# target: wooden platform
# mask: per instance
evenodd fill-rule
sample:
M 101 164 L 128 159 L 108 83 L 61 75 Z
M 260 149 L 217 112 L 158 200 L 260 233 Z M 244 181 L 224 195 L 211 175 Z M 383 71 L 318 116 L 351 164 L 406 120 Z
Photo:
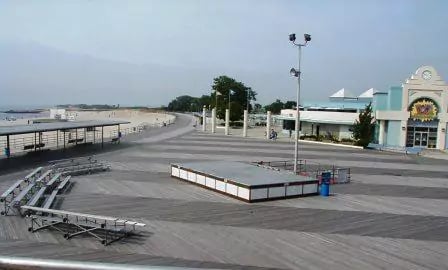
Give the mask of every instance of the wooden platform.
M 287 172 L 282 172 L 260 167 L 253 164 L 239 162 L 223 161 L 206 161 L 204 162 L 190 162 L 179 164 L 171 164 L 171 176 L 188 182 L 226 195 L 247 202 L 256 202 L 290 198 L 314 195 L 318 195 L 318 180 L 309 177 L 297 175 Z

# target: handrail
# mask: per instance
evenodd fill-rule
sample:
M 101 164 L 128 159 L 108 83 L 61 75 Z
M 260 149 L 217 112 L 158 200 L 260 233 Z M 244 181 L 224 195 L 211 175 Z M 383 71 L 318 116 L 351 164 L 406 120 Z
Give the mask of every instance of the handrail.
M 0 268 L 3 269 L 11 269 L 11 270 L 36 268 L 43 269 L 73 269 L 96 270 L 122 270 L 120 269 L 128 270 L 132 269 L 139 270 L 144 270 L 142 269 L 151 270 L 168 270 L 191 269 L 199 269 L 197 268 L 173 267 L 140 265 L 124 264 L 103 263 L 97 262 L 89 262 L 79 261 L 65 260 L 43 259 L 32 258 L 24 257 L 20 257 L 0 256 Z

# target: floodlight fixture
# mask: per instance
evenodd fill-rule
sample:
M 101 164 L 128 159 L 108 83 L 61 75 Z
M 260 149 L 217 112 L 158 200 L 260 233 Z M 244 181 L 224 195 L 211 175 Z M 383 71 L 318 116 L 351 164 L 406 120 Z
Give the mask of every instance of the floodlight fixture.
M 311 40 L 311 35 L 309 34 L 304 34 L 305 43 L 306 42 L 312 41 Z
M 298 77 L 299 77 L 300 72 L 293 68 L 291 68 L 290 72 L 291 76 Z
M 289 39 L 292 43 L 293 42 L 296 40 L 296 37 L 294 33 L 293 33 L 289 35 Z

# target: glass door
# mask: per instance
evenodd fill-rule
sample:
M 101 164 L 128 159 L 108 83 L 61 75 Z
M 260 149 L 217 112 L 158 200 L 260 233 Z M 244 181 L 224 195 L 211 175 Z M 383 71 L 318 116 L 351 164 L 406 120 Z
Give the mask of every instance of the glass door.
M 423 147 L 427 147 L 428 143 L 428 133 L 426 132 L 422 132 L 421 135 L 421 146 Z
M 414 146 L 418 146 L 417 147 L 421 146 L 421 141 L 422 135 L 421 137 L 422 133 L 420 132 L 415 132 L 414 139 Z
M 428 132 L 415 132 L 414 139 L 414 146 L 417 147 L 428 147 Z

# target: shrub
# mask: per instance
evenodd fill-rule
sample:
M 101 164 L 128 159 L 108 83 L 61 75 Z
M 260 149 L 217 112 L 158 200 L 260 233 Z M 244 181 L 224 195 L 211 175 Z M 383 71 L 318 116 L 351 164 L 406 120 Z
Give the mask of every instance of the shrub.
M 349 143 L 353 143 L 355 141 L 353 139 L 349 138 L 343 138 L 342 137 L 341 142 Z

